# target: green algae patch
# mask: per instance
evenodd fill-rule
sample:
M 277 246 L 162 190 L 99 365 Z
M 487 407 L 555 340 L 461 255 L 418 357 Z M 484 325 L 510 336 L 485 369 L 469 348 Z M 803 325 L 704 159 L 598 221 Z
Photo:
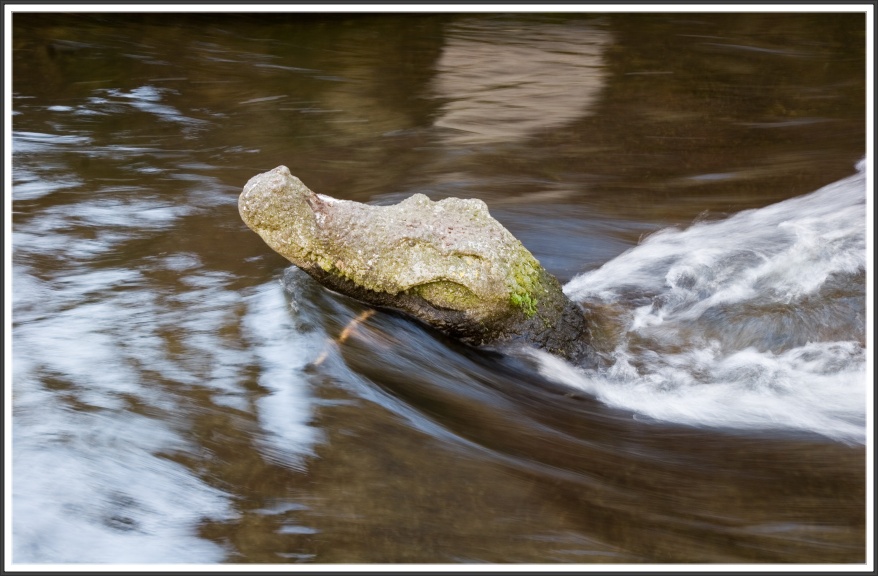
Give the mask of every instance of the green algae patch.
M 514 293 L 510 295 L 510 300 L 513 305 L 519 307 L 528 318 L 532 317 L 536 314 L 538 301 L 529 294 L 527 293 Z
M 538 262 L 526 248 L 519 243 L 520 251 L 510 262 L 509 279 L 507 284 L 509 291 L 509 298 L 512 305 L 518 307 L 529 318 L 536 314 L 539 301 L 538 292 L 546 290 L 541 284 L 542 269 Z

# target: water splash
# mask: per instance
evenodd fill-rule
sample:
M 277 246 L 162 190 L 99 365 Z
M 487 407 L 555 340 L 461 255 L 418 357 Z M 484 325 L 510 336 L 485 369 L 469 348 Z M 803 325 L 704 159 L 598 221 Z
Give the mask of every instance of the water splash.
M 577 276 L 564 287 L 567 294 L 587 307 L 599 308 L 615 321 L 613 343 L 605 350 L 611 366 L 600 370 L 578 370 L 540 354 L 542 371 L 549 376 L 592 393 L 607 403 L 657 419 L 720 427 L 803 430 L 850 442 L 864 442 L 866 393 L 865 308 L 866 223 L 865 162 L 859 162 L 856 174 L 812 193 L 756 210 L 749 210 L 722 221 L 697 223 L 684 230 L 668 229 L 646 238 L 641 244 L 594 271 Z

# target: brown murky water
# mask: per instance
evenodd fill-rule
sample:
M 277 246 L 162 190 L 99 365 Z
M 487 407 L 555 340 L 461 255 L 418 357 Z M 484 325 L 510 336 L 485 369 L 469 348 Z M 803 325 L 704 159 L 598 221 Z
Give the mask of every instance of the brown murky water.
M 865 17 L 857 14 L 353 15 L 17 14 L 13 15 L 12 285 L 13 561 L 17 563 L 523 563 L 863 563 L 866 558 L 865 212 L 862 180 L 849 180 L 865 151 Z M 331 342 L 364 308 L 297 275 L 240 222 L 235 201 L 247 178 L 284 163 L 314 191 L 360 201 L 391 203 L 414 193 L 482 198 L 495 216 L 599 316 L 614 317 L 615 365 L 611 372 L 585 373 L 538 355 L 469 350 L 393 313 L 375 313 L 339 345 Z M 766 206 L 832 185 L 824 194 L 765 210 Z

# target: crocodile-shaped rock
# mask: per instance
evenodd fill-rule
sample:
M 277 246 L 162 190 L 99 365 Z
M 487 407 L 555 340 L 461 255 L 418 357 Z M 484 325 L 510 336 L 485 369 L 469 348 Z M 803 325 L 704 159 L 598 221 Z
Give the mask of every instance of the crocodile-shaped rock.
M 312 192 L 283 165 L 249 179 L 239 198 L 239 210 L 243 221 L 273 249 L 328 288 L 368 304 L 402 311 L 453 337 L 473 346 L 525 343 L 574 361 L 583 359 L 590 354 L 586 324 L 582 309 L 563 294 L 559 283 L 510 232 L 490 216 L 486 204 L 480 200 L 450 198 L 435 202 L 418 193 L 393 206 L 377 206 L 336 199 Z

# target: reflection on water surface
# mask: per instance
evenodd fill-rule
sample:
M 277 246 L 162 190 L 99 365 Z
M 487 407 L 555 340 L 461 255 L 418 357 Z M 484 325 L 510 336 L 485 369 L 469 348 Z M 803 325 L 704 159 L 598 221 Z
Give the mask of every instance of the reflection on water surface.
M 436 64 L 435 89 L 437 97 L 445 101 L 435 126 L 451 130 L 445 137 L 448 146 L 458 146 L 469 143 L 498 143 L 519 140 L 540 131 L 547 131 L 585 116 L 601 93 L 607 71 L 602 58 L 605 45 L 610 44 L 611 36 L 605 26 L 599 27 L 587 20 L 564 23 L 530 23 L 518 21 L 487 21 L 482 17 L 470 21 L 462 20 L 447 28 L 441 56 Z
M 861 14 L 364 15 L 19 15 L 13 17 L 12 326 L 13 560 L 18 563 L 416 562 L 639 563 L 861 563 L 865 557 L 865 183 L 855 166 L 864 154 L 864 28 Z M 365 308 L 319 287 L 269 250 L 240 220 L 235 202 L 246 179 L 282 163 L 318 193 L 385 204 L 418 193 L 479 198 L 578 298 L 587 302 L 612 368 L 589 374 L 542 354 L 470 350 L 391 312 L 381 311 L 357 325 L 342 344 L 334 340 Z

